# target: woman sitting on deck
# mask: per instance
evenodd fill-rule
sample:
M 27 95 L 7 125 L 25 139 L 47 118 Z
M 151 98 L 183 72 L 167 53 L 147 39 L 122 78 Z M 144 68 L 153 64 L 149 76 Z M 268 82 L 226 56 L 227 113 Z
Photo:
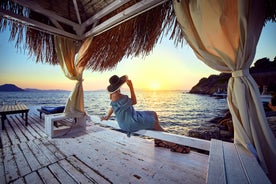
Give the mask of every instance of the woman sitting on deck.
M 110 93 L 111 107 L 107 115 L 101 118 L 101 120 L 108 120 L 114 111 L 116 119 L 120 128 L 124 131 L 129 132 L 127 133 L 134 132 L 140 130 L 145 129 L 149 130 L 164 131 L 164 130 L 160 125 L 156 112 L 152 111 L 136 111 L 133 106 L 137 103 L 135 94 L 132 82 L 128 79 L 129 78 L 125 75 L 119 78 L 117 75 L 113 75 L 109 80 L 110 85 L 107 88 L 108 92 Z M 180 145 L 155 139 L 155 147 L 163 147 L 170 148 L 171 151 L 183 153 L 189 153 L 191 148 L 184 146 Z M 126 82 L 130 90 L 131 97 L 130 99 L 127 95 L 123 95 L 120 91 L 120 87 Z

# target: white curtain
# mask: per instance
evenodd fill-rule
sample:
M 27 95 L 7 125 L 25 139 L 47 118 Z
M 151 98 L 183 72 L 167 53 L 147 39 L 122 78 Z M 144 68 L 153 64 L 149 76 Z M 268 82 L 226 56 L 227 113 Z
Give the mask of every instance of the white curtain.
M 86 114 L 84 110 L 84 96 L 82 82 L 83 80 L 82 75 L 84 70 L 87 63 L 90 58 L 91 54 L 89 51 L 89 47 L 92 43 L 92 37 L 86 39 L 80 48 L 80 49 L 76 57 L 76 43 L 72 40 L 61 37 L 55 36 L 55 47 L 58 59 L 59 64 L 67 78 L 77 81 L 75 87 L 71 93 L 69 97 L 64 111 L 68 116 L 75 117 L 82 117 Z
M 178 22 L 181 26 L 182 32 L 186 40 L 194 51 L 197 57 L 209 66 L 219 71 L 233 73 L 228 83 L 228 97 L 227 99 L 229 108 L 232 115 L 234 126 L 234 142 L 242 145 L 253 153 L 258 159 L 264 171 L 268 173 L 271 180 L 275 182 L 276 161 L 276 141 L 274 136 L 268 125 L 259 95 L 259 91 L 256 83 L 249 73 L 249 68 L 253 61 L 255 54 L 258 41 L 264 22 L 265 13 L 264 10 L 264 2 L 261 0 L 184 0 L 180 1 L 174 0 L 174 7 Z

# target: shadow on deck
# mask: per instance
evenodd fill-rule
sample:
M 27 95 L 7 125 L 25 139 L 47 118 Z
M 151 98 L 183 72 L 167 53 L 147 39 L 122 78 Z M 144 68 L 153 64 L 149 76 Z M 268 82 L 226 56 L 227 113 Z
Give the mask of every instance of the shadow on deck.
M 128 138 L 125 134 L 96 125 L 88 124 L 86 131 L 75 133 L 68 133 L 61 137 L 50 140 L 44 132 L 44 119 L 39 119 L 39 113 L 31 110 L 29 114 L 29 123 L 26 127 L 22 118 L 18 115 L 10 115 L 5 123 L 5 130 L 1 131 L 0 183 L 87 183 L 205 183 L 206 179 L 208 163 L 208 155 L 192 152 L 188 154 L 183 154 L 171 152 L 167 149 L 154 147 L 153 141 L 134 136 Z

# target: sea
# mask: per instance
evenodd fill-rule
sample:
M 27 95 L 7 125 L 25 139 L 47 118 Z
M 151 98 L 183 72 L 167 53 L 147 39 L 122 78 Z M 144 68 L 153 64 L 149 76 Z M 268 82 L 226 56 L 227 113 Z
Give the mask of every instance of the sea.
M 188 130 L 209 124 L 212 119 L 223 116 L 225 112 L 228 108 L 226 98 L 217 98 L 207 95 L 192 94 L 187 91 L 176 90 L 170 91 L 152 91 L 136 90 L 137 104 L 134 106 L 136 110 L 151 110 L 157 112 L 161 126 L 165 128 L 168 132 L 181 135 L 187 135 Z M 67 91 L 37 91 L 33 92 L 0 92 L 0 104 L 6 104 L 23 103 L 30 107 L 53 106 L 60 106 L 65 105 L 68 98 L 71 92 Z M 110 103 L 109 94 L 104 90 L 97 91 L 84 91 L 84 104 L 85 110 L 89 115 L 104 116 L 110 108 Z M 121 92 L 130 95 L 127 90 Z M 114 113 L 111 119 L 115 119 Z

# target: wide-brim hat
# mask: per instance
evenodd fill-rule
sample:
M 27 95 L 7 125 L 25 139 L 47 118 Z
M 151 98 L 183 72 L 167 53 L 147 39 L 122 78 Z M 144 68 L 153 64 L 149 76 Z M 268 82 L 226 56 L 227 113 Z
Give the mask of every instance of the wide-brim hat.
M 129 76 L 125 75 L 121 77 L 116 76 L 118 75 L 112 75 L 114 76 L 110 77 L 109 81 L 110 85 L 107 87 L 107 91 L 110 93 L 114 93 L 115 92 L 125 83 L 128 78 L 128 77 Z

